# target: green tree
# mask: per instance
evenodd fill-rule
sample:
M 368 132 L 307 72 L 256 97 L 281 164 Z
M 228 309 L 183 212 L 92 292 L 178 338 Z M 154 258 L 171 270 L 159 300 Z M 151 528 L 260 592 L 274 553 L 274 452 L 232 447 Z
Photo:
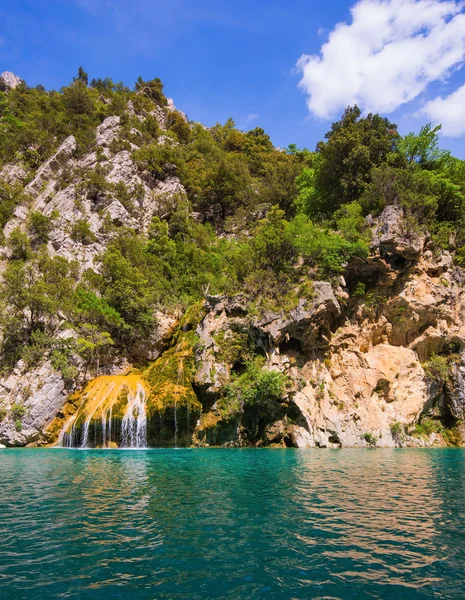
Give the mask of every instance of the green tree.
M 95 364 L 95 376 L 98 377 L 99 373 L 101 359 L 109 354 L 109 349 L 115 344 L 109 332 L 101 331 L 94 325 L 85 323 L 81 329 L 81 335 L 77 340 L 77 346 L 79 354 L 84 358 L 86 371 Z
M 256 263 L 263 269 L 269 269 L 278 274 L 289 268 L 291 262 L 294 256 L 294 249 L 287 225 L 287 223 L 284 218 L 285 214 L 278 206 L 274 206 L 269 212 L 265 219 L 258 223 L 252 243 L 252 247 L 254 251 Z
M 81 65 L 78 69 L 78 73 L 77 78 L 74 78 L 74 81 L 79 81 L 85 84 L 86 87 L 88 84 L 88 75 L 84 70 L 82 66 Z
M 441 129 L 441 124 L 433 127 L 430 123 L 422 127 L 418 135 L 410 133 L 404 137 L 399 139 L 397 145 L 397 153 L 401 155 L 410 167 L 415 166 L 419 166 L 423 168 L 436 168 L 450 159 L 450 152 L 439 149 L 439 133 Z
M 358 199 L 362 193 L 367 183 L 371 181 L 371 174 L 373 168 L 381 165 L 395 149 L 399 137 L 396 126 L 381 116 L 370 114 L 365 117 L 361 117 L 361 110 L 355 105 L 345 111 L 340 121 L 333 123 L 330 131 L 326 135 L 327 142 L 320 142 L 317 146 L 318 159 L 314 180 L 314 184 L 318 194 L 313 204 L 314 213 L 309 216 L 330 215 L 342 204 L 346 204 Z

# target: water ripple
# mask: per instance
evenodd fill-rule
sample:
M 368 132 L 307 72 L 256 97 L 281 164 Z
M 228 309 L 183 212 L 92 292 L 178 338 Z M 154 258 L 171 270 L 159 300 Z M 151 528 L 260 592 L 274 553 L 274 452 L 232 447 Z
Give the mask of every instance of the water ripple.
M 453 449 L 429 450 L 343 450 L 339 451 L 219 450 L 134 451 L 8 450 L 0 454 L 2 497 L 0 528 L 0 596 L 1 600 L 90 599 L 218 599 L 335 600 L 358 599 L 408 600 L 428 598 L 454 600 L 463 599 L 462 582 L 465 563 L 465 536 L 462 516 L 465 512 L 465 451 Z

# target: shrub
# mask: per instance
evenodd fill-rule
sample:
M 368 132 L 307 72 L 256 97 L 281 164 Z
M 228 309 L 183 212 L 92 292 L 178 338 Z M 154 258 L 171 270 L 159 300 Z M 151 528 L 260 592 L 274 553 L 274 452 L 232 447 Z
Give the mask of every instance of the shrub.
M 404 427 L 402 423 L 398 422 L 395 422 L 390 425 L 390 429 L 392 437 L 395 441 L 399 441 L 403 437 L 404 433 Z
M 53 229 L 53 221 L 59 216 L 55 212 L 50 215 L 46 215 L 40 212 L 32 212 L 29 217 L 28 228 L 29 232 L 38 243 L 45 244 L 48 242 L 50 233 Z
M 363 438 L 368 445 L 373 447 L 376 446 L 377 440 L 377 439 L 372 433 L 368 432 L 366 432 L 363 436 Z
M 425 374 L 429 380 L 434 381 L 440 384 L 443 384 L 447 382 L 449 378 L 450 367 L 449 366 L 448 360 L 445 356 L 441 356 L 433 354 L 430 358 L 424 365 Z
M 92 231 L 90 227 L 89 222 L 85 219 L 80 219 L 73 224 L 70 235 L 73 240 L 82 244 L 87 245 L 94 243 L 97 239 L 96 235 Z
M 13 416 L 15 419 L 19 419 L 25 415 L 26 411 L 25 407 L 17 403 L 15 403 L 11 408 L 11 412 Z
M 444 429 L 443 425 L 439 420 L 435 419 L 427 418 L 423 418 L 420 422 L 416 424 L 413 434 L 417 436 L 423 436 L 430 437 L 432 433 L 443 433 Z

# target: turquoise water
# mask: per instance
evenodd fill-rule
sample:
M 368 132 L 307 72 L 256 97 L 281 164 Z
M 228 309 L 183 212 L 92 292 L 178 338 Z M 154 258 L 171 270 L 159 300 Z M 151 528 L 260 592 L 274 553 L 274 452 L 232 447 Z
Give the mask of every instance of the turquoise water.
M 100 599 L 237 599 L 417 599 L 430 598 L 461 599 L 465 598 L 465 451 L 457 449 L 429 450 L 169 450 L 130 451 L 30 450 L 0 450 L 0 596 L 1 600 Z

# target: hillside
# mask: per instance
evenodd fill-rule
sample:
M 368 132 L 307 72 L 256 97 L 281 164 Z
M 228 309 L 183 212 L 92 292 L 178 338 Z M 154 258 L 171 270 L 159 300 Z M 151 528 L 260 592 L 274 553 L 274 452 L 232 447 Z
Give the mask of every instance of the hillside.
M 189 120 L 164 94 L 161 80 L 137 81 L 133 90 L 107 79 L 91 81 L 81 68 L 71 84 L 59 91 L 31 88 L 10 72 L 0 77 L 0 271 L 0 443 L 7 445 L 43 445 L 57 443 L 88 446 L 135 445 L 139 435 L 151 446 L 285 446 L 302 447 L 463 445 L 465 441 L 465 285 L 465 162 L 438 148 L 438 129 L 427 125 L 416 135 L 399 136 L 396 125 L 378 115 L 363 116 L 357 107 L 349 107 L 313 152 L 290 145 L 287 149 L 275 148 L 264 130 L 239 131 L 232 120 L 208 128 Z

